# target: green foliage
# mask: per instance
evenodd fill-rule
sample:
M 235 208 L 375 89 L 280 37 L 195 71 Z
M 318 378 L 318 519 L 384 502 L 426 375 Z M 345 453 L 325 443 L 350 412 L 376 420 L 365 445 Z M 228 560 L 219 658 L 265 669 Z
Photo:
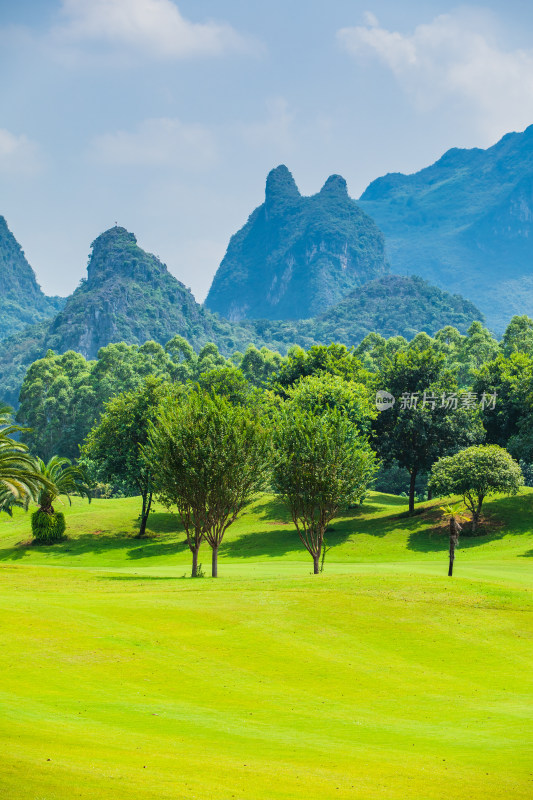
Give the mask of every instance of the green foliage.
M 46 460 L 58 453 L 70 458 L 75 458 L 78 452 L 78 445 L 92 421 L 95 403 L 94 386 L 91 381 L 91 373 L 94 365 L 86 361 L 80 354 L 70 351 L 59 357 L 50 350 L 44 358 L 37 361 L 30 367 L 24 381 L 20 396 L 21 404 L 16 418 L 30 429 L 22 437 L 33 451 Z
M 0 216 L 0 294 L 2 301 L 0 308 L 0 340 L 18 333 L 26 326 L 48 319 L 55 315 L 60 309 L 64 303 L 63 298 L 45 296 L 38 285 L 34 272 L 26 259 L 20 246 L 6 224 L 4 217 Z
M 292 518 L 302 542 L 313 558 L 315 575 L 319 572 L 319 563 L 327 526 L 340 510 L 360 500 L 368 487 L 377 468 L 375 455 L 355 426 L 340 409 L 327 408 L 320 413 L 315 413 L 294 400 L 289 402 L 280 411 L 274 433 L 275 458 L 273 473 L 273 486 L 290 508 Z
M 460 451 L 454 455 L 440 458 L 433 466 L 431 475 L 430 484 L 436 494 L 442 496 L 457 494 L 462 496 L 465 504 L 472 514 L 473 530 L 476 529 L 483 502 L 486 497 L 497 493 L 516 494 L 524 483 L 522 473 L 519 466 L 506 450 L 496 445 L 477 445 Z
M 522 133 L 509 134 L 487 150 L 454 148 L 443 155 L 437 162 L 415 174 L 403 175 L 397 173 L 380 178 L 369 185 L 358 202 L 386 234 L 392 271 L 407 274 L 415 273 L 447 289 L 473 299 L 487 316 L 490 327 L 503 332 L 511 310 L 532 309 L 533 285 L 531 278 L 531 261 L 533 165 L 532 131 L 531 127 Z
M 533 355 L 533 320 L 525 315 L 520 316 L 514 316 L 508 326 L 505 332 L 501 343 L 504 355 L 508 357 L 514 353 L 518 352 Z
M 9 513 L 14 505 L 26 504 L 30 499 L 36 499 L 42 490 L 51 488 L 49 481 L 38 468 L 34 460 L 30 455 L 26 446 L 13 438 L 21 433 L 23 429 L 12 422 L 12 410 L 6 406 L 0 406 L 0 510 Z
M 246 379 L 242 371 L 232 366 L 222 366 L 224 367 L 215 368 L 201 374 L 198 379 L 198 384 L 201 389 L 208 393 L 215 393 L 226 398 L 232 403 L 244 405 L 250 402 L 255 393 L 254 388 Z
M 158 405 L 166 390 L 161 380 L 150 375 L 137 389 L 123 393 L 108 401 L 99 422 L 90 431 L 81 449 L 82 461 L 88 465 L 96 480 L 121 484 L 132 494 L 139 494 L 142 499 L 142 508 L 139 535 L 144 535 L 153 492 L 152 471 L 150 464 L 146 461 L 143 448 L 147 445 L 150 423 L 155 420 Z M 178 394 L 174 392 L 174 403 Z
M 429 470 L 438 457 L 468 444 L 481 441 L 484 433 L 478 409 L 460 405 L 456 408 L 443 406 L 442 395 L 457 394 L 458 388 L 455 378 L 445 367 L 445 356 L 430 347 L 422 350 L 413 347 L 405 351 L 398 351 L 391 360 L 385 362 L 380 374 L 380 388 L 390 392 L 396 399 L 395 405 L 379 414 L 374 425 L 375 441 L 379 454 L 387 464 L 397 463 L 410 472 L 410 512 L 414 510 L 416 479 L 419 473 Z M 403 408 L 402 397 L 408 397 L 407 402 Z M 413 395 L 417 400 L 412 403 Z
M 61 512 L 46 512 L 41 509 L 37 509 L 31 516 L 31 526 L 33 535 L 36 541 L 40 544 L 52 544 L 62 539 L 66 529 L 65 515 Z
M 300 378 L 323 373 L 339 376 L 344 379 L 364 383 L 371 377 L 368 371 L 363 368 L 359 359 L 355 356 L 354 351 L 341 344 L 330 344 L 329 346 L 319 345 L 312 346 L 307 352 L 299 347 L 291 348 L 282 363 L 280 370 L 275 378 L 277 387 L 284 394 L 286 389 L 295 384 Z
M 526 443 L 529 436 L 529 422 L 533 404 L 533 357 L 516 351 L 506 358 L 502 355 L 487 363 L 478 371 L 472 388 L 480 397 L 483 393 L 496 394 L 497 400 L 494 408 L 488 407 L 483 411 L 483 420 L 487 433 L 487 441 L 504 446 L 510 445 L 514 437 L 520 436 L 522 441 L 515 440 L 513 451 L 519 457 L 528 457 Z
M 178 403 L 171 397 L 167 397 L 161 404 L 156 423 L 150 425 L 149 445 L 146 449 L 147 461 L 153 471 L 153 481 L 158 496 L 168 507 L 176 505 L 186 533 L 189 546 L 193 555 L 193 575 L 195 575 L 198 551 L 204 537 L 213 550 L 212 573 L 216 578 L 218 550 L 225 532 L 253 496 L 265 486 L 268 471 L 269 443 L 267 431 L 251 410 L 241 405 L 233 404 L 226 398 L 197 389 L 190 392 Z
M 66 496 L 70 503 L 72 494 L 76 494 L 91 501 L 91 492 L 86 472 L 82 467 L 73 465 L 68 458 L 54 456 L 46 463 L 41 459 L 37 457 L 37 466 L 42 478 L 46 483 L 40 490 L 37 500 L 41 510 L 47 512 L 53 512 L 53 503 L 59 496 Z
M 215 276 L 206 301 L 207 307 L 231 320 L 247 319 L 304 319 L 317 314 L 339 301 L 352 290 L 369 280 L 387 272 L 383 236 L 375 224 L 348 195 L 345 181 L 339 176 L 331 176 L 321 192 L 311 197 L 302 197 L 288 169 L 283 165 L 271 171 L 267 179 L 265 203 L 254 211 L 243 228 L 232 237 L 226 254 Z
M 364 385 L 326 372 L 322 372 L 301 378 L 294 384 L 286 390 L 287 398 L 296 406 L 312 414 L 320 414 L 326 411 L 336 409 L 344 416 L 363 434 L 369 434 L 371 430 L 372 420 L 376 418 L 377 412 L 372 392 Z
M 380 492 L 408 497 L 410 489 L 410 472 L 404 467 L 400 467 L 397 462 L 392 462 L 387 465 L 383 464 L 377 473 L 374 481 L 372 487 L 375 491 Z M 426 472 L 417 473 L 415 481 L 415 498 L 421 501 L 426 499 L 427 492 L 428 476 Z

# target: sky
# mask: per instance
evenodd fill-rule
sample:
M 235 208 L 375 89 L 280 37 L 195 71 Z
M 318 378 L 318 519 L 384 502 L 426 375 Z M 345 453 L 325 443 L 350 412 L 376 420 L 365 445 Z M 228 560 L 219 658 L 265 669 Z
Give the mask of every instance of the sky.
M 414 172 L 433 162 L 451 147 L 488 147 L 506 133 L 533 124 L 533 5 L 517 0 L 489 0 L 477 6 L 435 0 L 270 0 L 266 3 L 253 0 L 0 0 L 0 212 L 23 248 L 46 294 L 68 295 L 85 274 L 91 241 L 116 222 L 135 233 L 141 247 L 159 256 L 173 273 L 203 301 L 231 236 L 263 200 L 265 180 L 270 169 L 285 162 L 303 194 L 317 193 L 330 174 L 343 174 L 355 199 L 372 180 L 388 172 Z

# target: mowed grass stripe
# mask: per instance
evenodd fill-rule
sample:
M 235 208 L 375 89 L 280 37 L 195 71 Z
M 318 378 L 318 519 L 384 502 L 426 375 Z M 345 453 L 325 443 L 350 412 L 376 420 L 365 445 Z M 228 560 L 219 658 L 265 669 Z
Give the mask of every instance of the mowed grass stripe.
M 122 511 L 115 518 L 122 545 L 111 550 L 121 567 L 114 573 L 105 550 L 76 550 L 77 535 L 85 536 L 88 511 L 72 510 L 70 549 L 51 556 L 23 547 L 24 558 L 12 558 L 24 516 L 3 527 L 7 558 L 0 567 L 1 693 L 0 739 L 4 756 L 0 765 L 0 796 L 15 800 L 65 800 L 69 798 L 240 798 L 244 800 L 319 798 L 439 800 L 446 798 L 530 798 L 532 789 L 531 662 L 532 653 L 531 592 L 523 578 L 530 533 L 501 530 L 458 553 L 456 578 L 446 578 L 446 550 L 411 551 L 406 560 L 383 562 L 398 552 L 392 520 L 398 505 L 383 506 L 380 563 L 340 563 L 316 577 L 283 546 L 266 560 L 225 557 L 228 574 L 217 582 L 153 574 L 168 569 L 185 574 L 181 564 L 153 566 L 151 556 L 137 560 L 132 574 L 123 530 L 134 532 L 133 503 L 118 500 Z M 496 541 L 501 559 L 473 559 L 487 545 L 493 550 Z M 264 506 L 253 526 L 279 514 L 278 507 L 265 511 Z M 433 574 L 436 556 L 443 557 L 441 574 Z M 349 535 L 350 547 L 357 547 L 356 530 Z M 168 544 L 170 531 L 152 544 Z M 461 577 L 462 555 L 469 577 Z M 473 577 L 482 561 L 482 579 Z M 112 504 L 107 524 L 112 535 Z

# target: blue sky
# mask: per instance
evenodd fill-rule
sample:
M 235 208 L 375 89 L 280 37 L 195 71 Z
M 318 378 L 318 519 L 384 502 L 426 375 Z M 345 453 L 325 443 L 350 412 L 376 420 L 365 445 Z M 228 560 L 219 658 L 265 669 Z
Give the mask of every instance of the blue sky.
M 429 164 L 451 147 L 489 146 L 509 130 L 521 130 L 533 121 L 533 9 L 516 0 L 490 0 L 478 6 L 436 1 L 275 0 L 69 0 L 0 0 L 0 209 L 26 253 L 46 293 L 69 294 L 84 275 L 91 240 L 116 222 L 135 232 L 141 246 L 159 255 L 173 273 L 203 299 L 231 236 L 263 198 L 265 175 L 280 162 L 288 164 L 303 194 L 315 193 L 331 173 L 343 174 L 356 198 L 371 180 L 390 171 L 412 172 Z

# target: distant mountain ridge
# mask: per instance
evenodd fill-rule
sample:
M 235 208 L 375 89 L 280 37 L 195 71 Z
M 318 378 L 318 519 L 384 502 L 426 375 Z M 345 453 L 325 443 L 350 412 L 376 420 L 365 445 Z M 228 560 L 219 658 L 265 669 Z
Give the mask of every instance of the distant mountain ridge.
M 4 217 L 0 215 L 0 340 L 23 329 L 26 325 L 36 323 L 55 315 L 65 302 L 63 298 L 46 296 L 38 285 L 35 274 L 19 244 L 10 230 Z
M 489 149 L 451 149 L 432 165 L 412 175 L 393 173 L 373 181 L 359 199 L 359 204 L 377 223 L 385 235 L 387 255 L 394 273 L 419 275 L 447 291 L 458 292 L 472 301 L 483 311 L 490 326 L 499 334 L 513 314 L 533 314 L 533 125 L 521 133 L 509 133 Z
M 224 337 L 218 321 L 197 303 L 190 290 L 174 277 L 157 257 L 142 250 L 138 245 L 134 234 L 118 225 L 99 235 L 91 245 L 92 251 L 87 269 L 87 277 L 67 300 L 65 306 L 50 325 L 46 341 L 49 348 L 62 352 L 71 349 L 81 353 L 87 358 L 95 358 L 100 348 L 112 342 L 124 341 L 130 344 L 141 344 L 150 339 L 164 343 L 177 334 L 184 336 L 197 348 L 214 337 Z
M 0 343 L 0 397 L 15 405 L 27 366 L 51 349 L 58 353 L 74 350 L 91 359 L 96 357 L 100 348 L 115 341 L 141 345 L 149 339 L 164 345 L 175 336 L 183 336 L 197 351 L 208 342 L 214 342 L 225 356 L 246 349 L 247 345 L 266 346 L 284 353 L 294 343 L 304 347 L 336 341 L 349 345 L 358 344 L 365 335 L 376 330 L 392 335 L 401 333 L 409 337 L 422 330 L 432 333 L 448 324 L 456 326 L 464 333 L 473 320 L 482 318 L 478 310 L 462 298 L 453 297 L 419 279 L 384 275 L 358 287 L 317 317 L 295 321 L 271 320 L 248 320 L 232 324 L 196 302 L 191 292 L 155 257 L 140 248 L 133 233 L 116 226 L 97 237 L 93 243 L 86 278 L 67 300 L 63 309 L 51 320 L 30 326 Z
M 225 256 L 214 278 L 205 303 L 207 307 L 232 321 L 247 319 L 302 319 L 320 314 L 358 287 L 389 272 L 384 253 L 384 241 L 380 230 L 349 196 L 345 180 L 339 175 L 330 176 L 319 193 L 307 198 L 301 195 L 291 173 L 284 164 L 269 172 L 266 183 L 265 202 L 253 211 L 245 225 L 231 239 Z

